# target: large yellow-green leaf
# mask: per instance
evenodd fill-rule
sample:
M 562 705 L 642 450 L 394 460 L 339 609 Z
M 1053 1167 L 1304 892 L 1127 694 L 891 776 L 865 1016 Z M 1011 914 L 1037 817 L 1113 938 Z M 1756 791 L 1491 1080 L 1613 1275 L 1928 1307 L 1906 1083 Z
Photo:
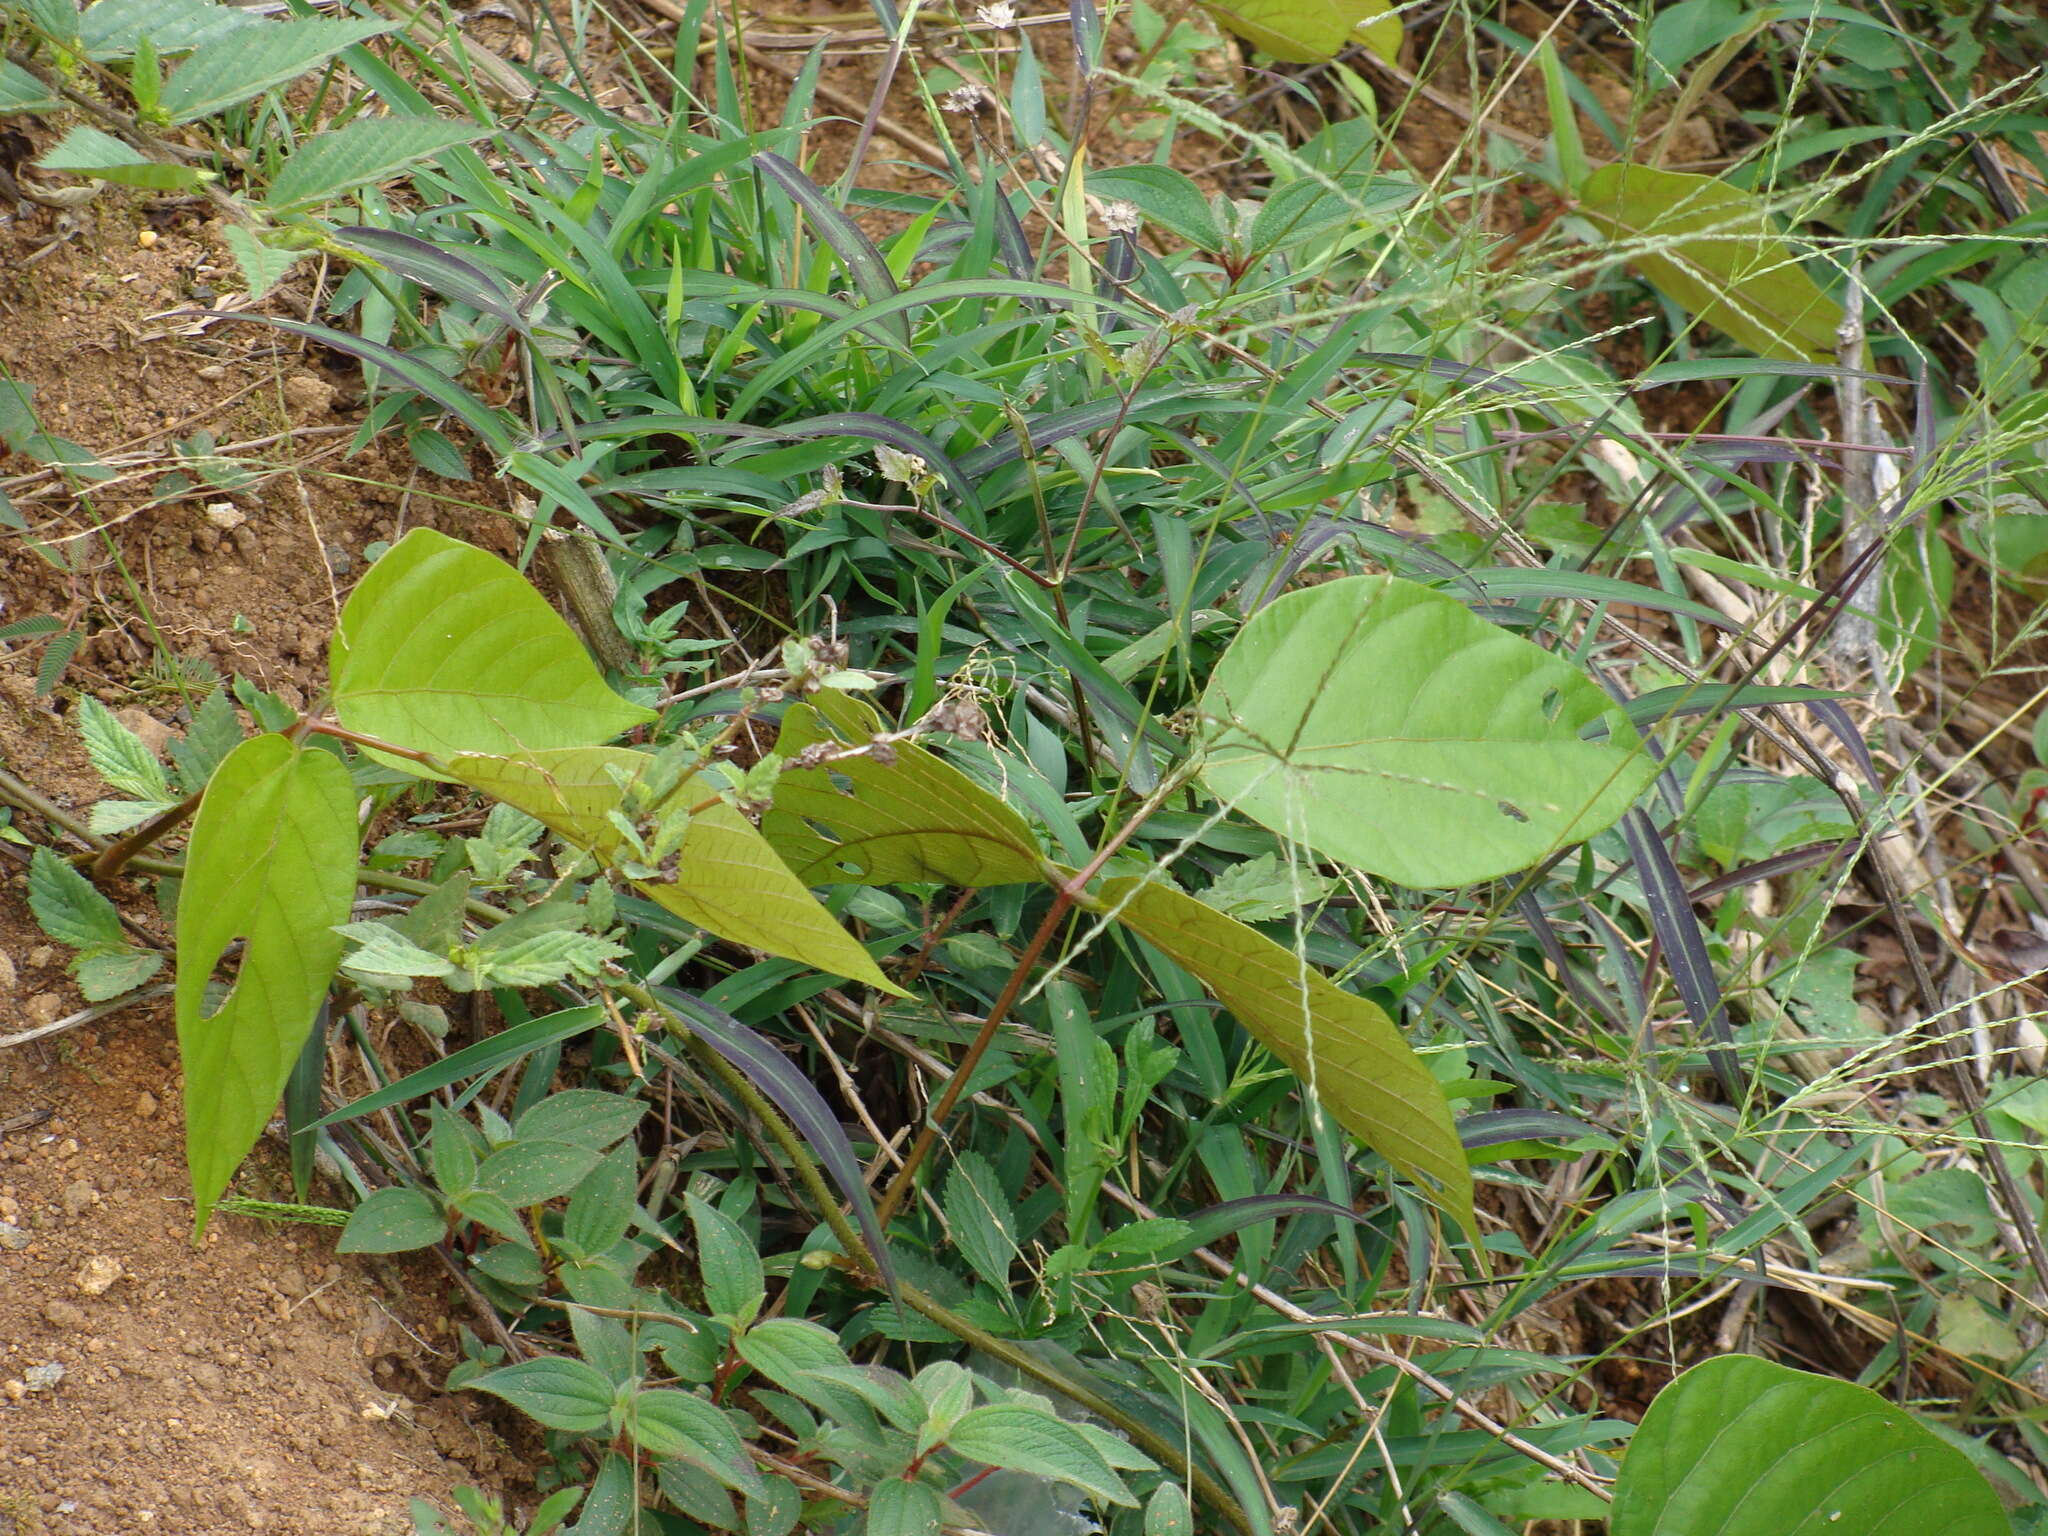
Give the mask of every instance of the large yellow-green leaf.
M 1018 814 L 956 769 L 913 743 L 892 743 L 874 755 L 840 758 L 818 768 L 786 768 L 776 785 L 773 809 L 763 818 L 762 832 L 805 883 L 851 882 L 874 885 L 900 882 L 984 886 L 1045 879 L 1044 866 L 1029 828 Z M 817 743 L 858 748 L 882 730 L 881 719 L 867 704 L 829 689 L 787 711 L 776 750 L 787 762 Z
M 692 775 L 671 794 L 665 806 L 689 806 L 715 801 L 694 815 L 677 855 L 674 882 L 634 881 L 638 889 L 667 910 L 727 940 L 900 994 L 865 950 L 810 893 L 745 816 L 721 800 L 705 779 Z M 607 768 L 631 782 L 651 763 L 651 756 L 625 748 L 591 747 L 542 751 L 515 758 L 464 753 L 445 765 L 459 780 L 523 811 L 609 864 L 617 862 L 626 840 L 606 814 L 621 807 L 624 795 Z
M 1342 990 L 1285 948 L 1221 912 L 1167 885 L 1126 877 L 1103 882 L 1098 903 L 1201 981 L 1251 1033 L 1302 1078 L 1337 1121 L 1414 1181 L 1442 1208 L 1472 1231 L 1472 1188 L 1469 1168 L 1443 1091 L 1383 1010 L 1365 998 Z
M 1201 775 L 1218 796 L 1271 829 L 1347 864 L 1414 886 L 1452 886 L 1511 873 L 1610 826 L 1649 781 L 1655 769 L 1626 720 L 1610 717 L 1605 739 L 1583 740 L 1582 729 L 1614 710 L 1608 695 L 1561 658 L 1486 622 L 1448 595 L 1391 577 L 1364 575 L 1290 593 L 1265 607 L 1246 625 L 1213 673 L 1201 705 L 1209 741 Z
M 2012 1527 L 1992 1487 L 1963 1454 L 1899 1406 L 1863 1387 L 1747 1356 L 1727 1356 L 1697 1364 L 1664 1389 L 1652 1403 L 1623 1460 L 1607 1525 L 1613 1536 L 1998 1536 L 2009 1536 Z
M 1271 57 L 1290 63 L 1327 62 L 1353 43 L 1361 44 L 1386 63 L 1396 63 L 1401 41 L 1401 25 L 1388 0 L 1203 0 L 1205 10 L 1220 24 Z
M 344 940 L 331 929 L 350 918 L 358 848 L 355 800 L 347 769 L 327 751 L 296 747 L 282 735 L 269 734 L 244 742 L 228 755 L 209 781 L 192 833 L 178 902 L 176 1016 L 184 1076 L 187 1158 L 200 1229 L 229 1179 L 273 1114 L 342 955 Z M 243 941 L 232 989 L 216 1012 L 203 1011 L 207 980 L 236 939 Z
M 1717 328 L 1760 357 L 1820 364 L 1833 360 L 1843 310 L 1805 272 L 1774 228 L 1767 208 L 1754 195 L 1709 177 L 1617 162 L 1595 169 L 1578 188 L 1579 209 L 1606 237 L 1629 246 L 1628 259 L 1648 281 L 1699 320 Z
M 376 562 L 350 597 L 331 642 L 331 687 L 336 714 L 347 729 L 442 758 L 466 752 L 500 755 L 601 743 L 655 716 L 613 693 L 571 629 L 512 565 L 430 529 L 415 529 Z M 418 765 L 380 755 L 380 760 L 415 773 Z

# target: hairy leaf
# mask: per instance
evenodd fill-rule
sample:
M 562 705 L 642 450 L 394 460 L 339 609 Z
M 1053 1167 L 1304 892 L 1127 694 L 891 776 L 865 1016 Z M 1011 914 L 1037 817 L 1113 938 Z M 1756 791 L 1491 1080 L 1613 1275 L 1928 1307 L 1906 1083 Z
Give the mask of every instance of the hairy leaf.
M 438 1242 L 448 1229 L 443 1209 L 425 1192 L 404 1185 L 375 1190 L 352 1213 L 337 1243 L 338 1252 L 389 1253 L 415 1250 Z
M 195 167 L 153 160 L 109 134 L 85 124 L 74 125 L 38 163 L 41 168 L 100 178 L 152 190 L 178 190 L 191 188 L 207 178 Z
M 1652 284 L 1701 321 L 1725 332 L 1747 350 L 1765 358 L 1824 365 L 1834 355 L 1842 308 L 1813 282 L 1772 227 L 1767 207 L 1754 195 L 1713 177 L 1616 162 L 1594 170 L 1577 190 L 1580 210 L 1609 240 L 1628 244 L 1628 258 Z
M 510 753 L 594 744 L 654 718 L 653 713 L 614 694 L 568 625 L 515 569 L 495 556 L 429 529 L 416 528 L 374 564 L 350 597 L 331 642 L 331 676 L 335 711 L 347 728 L 418 751 L 448 757 L 463 753 Z M 416 774 L 419 766 L 401 759 L 390 763 Z
M 676 857 L 672 881 L 635 879 L 635 886 L 662 907 L 718 936 L 901 995 L 861 945 L 837 923 L 745 816 L 721 799 L 702 775 L 687 776 L 662 806 L 697 806 Z M 459 779 L 536 817 L 555 832 L 612 865 L 628 851 L 624 834 L 606 815 L 623 804 L 623 792 L 606 768 L 632 782 L 654 761 L 650 755 L 624 748 L 592 747 L 530 752 L 520 757 L 460 754 L 445 765 Z
M 682 1459 L 704 1470 L 726 1486 L 745 1493 L 764 1493 L 763 1484 L 729 1418 L 711 1403 L 688 1392 L 666 1389 L 636 1392 L 627 1407 L 625 1429 L 639 1445 L 657 1456 Z
M 598 1371 L 580 1360 L 543 1356 L 488 1372 L 470 1381 L 469 1387 L 497 1395 L 549 1428 L 588 1435 L 605 1428 L 609 1422 L 612 1393 L 610 1385 Z
M 267 191 L 265 202 L 275 210 L 315 204 L 350 189 L 379 181 L 451 147 L 485 136 L 492 130 L 483 125 L 430 118 L 393 116 L 364 118 L 311 139 L 291 155 Z
M 1611 1536 L 1832 1536 L 1853 1531 L 1858 1536 L 2007 1536 L 2012 1527 L 1991 1487 L 1964 1456 L 1901 1408 L 1865 1388 L 1746 1356 L 1723 1356 L 1692 1367 L 1657 1396 L 1627 1449 L 1609 1516 Z
M 72 865 L 46 847 L 36 847 L 31 856 L 28 886 L 30 909 L 46 936 L 75 949 L 126 945 L 127 940 L 115 906 Z
M 354 44 L 397 28 L 396 21 L 302 18 L 237 29 L 199 48 L 165 80 L 158 106 L 174 124 L 189 122 L 246 101 L 309 70 Z
M 1342 1125 L 1423 1187 L 1426 1193 L 1470 1230 L 1472 1225 L 1472 1178 L 1443 1092 L 1384 1011 L 1365 998 L 1343 991 L 1288 950 L 1203 903 L 1163 884 L 1126 877 L 1103 882 L 1099 904 L 1205 984 L 1264 1046 L 1290 1065 Z
M 1511 873 L 1610 826 L 1654 775 L 1654 766 L 1625 722 L 1611 718 L 1606 742 L 1583 740 L 1582 729 L 1612 712 L 1611 700 L 1580 672 L 1547 650 L 1491 626 L 1443 593 L 1391 577 L 1363 575 L 1298 591 L 1273 602 L 1248 622 L 1211 677 L 1201 704 L 1210 739 L 1202 776 L 1217 795 L 1263 824 L 1328 856 L 1411 886 L 1457 885 Z
M 840 757 L 816 768 L 786 767 L 777 784 L 773 808 L 763 819 L 761 831 L 805 883 L 849 881 L 872 885 L 906 882 L 979 886 L 1036 881 L 1044 878 L 1042 861 L 1028 825 L 1002 801 L 929 752 L 907 741 L 865 755 Z M 881 719 L 868 704 L 828 689 L 787 711 L 776 752 L 792 764 L 807 746 L 863 748 L 883 729 Z
M 344 941 L 333 929 L 348 918 L 353 895 L 358 837 L 354 795 L 346 767 L 331 753 L 297 747 L 282 735 L 268 734 L 243 743 L 221 764 L 207 787 L 191 836 L 178 903 L 176 1016 L 185 1083 L 187 1158 L 201 1229 L 214 1202 L 272 1114 L 341 957 Z M 237 938 L 244 942 L 231 992 L 216 1013 L 202 1011 L 207 980 Z
M 1136 1500 L 1090 1440 L 1075 1428 L 1042 1409 L 999 1402 L 969 1411 L 947 1432 L 946 1441 L 953 1451 L 971 1460 L 1046 1477 L 1076 1486 L 1110 1503 L 1135 1506 Z

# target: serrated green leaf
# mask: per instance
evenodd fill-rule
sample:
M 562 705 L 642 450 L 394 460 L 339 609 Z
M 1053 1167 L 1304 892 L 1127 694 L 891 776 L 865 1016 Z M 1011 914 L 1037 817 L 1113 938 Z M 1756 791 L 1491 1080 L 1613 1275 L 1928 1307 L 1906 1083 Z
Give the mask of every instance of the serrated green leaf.
M 347 920 L 353 896 L 358 839 L 353 789 L 345 766 L 331 753 L 297 747 L 280 734 L 248 740 L 229 755 L 209 783 L 191 834 L 178 904 L 176 1015 L 185 1080 L 187 1158 L 202 1231 L 211 1206 L 269 1119 L 340 960 L 344 942 L 332 927 Z M 237 938 L 244 940 L 234 986 L 216 1013 L 204 1013 L 205 988 L 214 969 Z
M 139 40 L 146 36 L 159 55 L 183 53 L 247 27 L 262 25 L 260 17 L 241 7 L 214 3 L 210 0 L 98 0 L 79 17 L 79 39 L 90 57 L 102 61 L 128 57 L 136 53 Z
M 86 1001 L 96 1003 L 109 1000 L 142 985 L 157 973 L 163 965 L 163 956 L 157 952 L 129 947 L 80 955 L 71 970 Z
M 872 885 L 906 882 L 981 886 L 1042 880 L 1043 862 L 1029 828 L 1017 813 L 958 770 L 922 748 L 908 742 L 891 744 L 886 754 L 842 758 L 816 768 L 785 767 L 776 787 L 773 808 L 763 817 L 761 831 L 805 884 L 850 881 Z M 788 764 L 813 745 L 865 746 L 882 728 L 881 718 L 868 704 L 827 690 L 788 710 L 775 750 Z
M 1613 1536 L 1840 1536 L 1853 1531 L 1858 1536 L 2010 1536 L 2011 1525 L 1991 1487 L 1965 1456 L 1899 1407 L 1866 1388 L 1746 1356 L 1723 1356 L 1695 1365 L 1657 1395 L 1627 1449 L 1607 1522 Z
M 168 746 L 179 788 L 188 793 L 202 788 L 210 775 L 244 738 L 226 687 L 216 687 L 194 713 L 192 723 L 182 740 L 174 739 Z
M 1078 1487 L 1107 1502 L 1129 1506 L 1137 1503 L 1126 1486 L 1087 1438 L 1047 1411 L 1016 1404 L 991 1404 L 968 1412 L 953 1425 L 945 1440 L 951 1450 L 972 1461 L 1046 1477 Z
M 239 224 L 230 223 L 223 226 L 222 236 L 240 271 L 249 299 L 253 301 L 268 294 L 305 253 L 285 249 L 265 243 L 251 230 Z
M 686 1205 L 695 1232 L 706 1306 L 713 1315 L 750 1321 L 758 1313 L 767 1293 L 759 1252 L 730 1218 L 693 1192 L 686 1197 Z
M 1200 705 L 1209 740 L 1201 775 L 1217 796 L 1271 829 L 1343 863 L 1413 886 L 1453 886 L 1512 873 L 1612 825 L 1654 775 L 1656 766 L 1624 719 L 1611 718 L 1606 741 L 1582 740 L 1582 729 L 1614 711 L 1607 694 L 1559 656 L 1485 622 L 1446 594 L 1392 577 L 1361 575 L 1294 592 L 1270 604 L 1248 622 L 1213 673 Z
M 1315 909 L 1342 884 L 1336 878 L 1322 875 L 1301 860 L 1283 862 L 1277 854 L 1267 853 L 1229 865 L 1198 897 L 1206 904 L 1242 922 L 1251 923 L 1292 917 Z
M 176 190 L 198 185 L 205 177 L 197 168 L 154 161 L 107 133 L 84 124 L 75 125 L 37 163 L 42 169 L 95 177 L 154 190 Z
M 1202 0 L 1203 7 L 1218 23 L 1273 58 L 1290 63 L 1328 62 L 1353 43 L 1361 44 L 1385 63 L 1398 63 L 1402 27 L 1388 0 Z
M 870 1493 L 865 1536 L 938 1536 L 942 1528 L 942 1507 L 937 1493 L 927 1485 L 897 1475 L 881 1480 Z
M 29 907 L 44 933 L 56 942 L 78 949 L 125 946 L 127 939 L 114 906 L 81 872 L 49 849 L 38 846 L 32 854 L 28 882 Z
M 459 968 L 446 957 L 429 952 L 412 943 L 390 926 L 377 921 L 358 921 L 336 925 L 335 932 L 356 946 L 345 953 L 342 966 L 353 973 L 385 977 L 447 977 L 455 974 Z
M 993 1167 L 983 1155 L 970 1151 L 959 1154 L 946 1182 L 943 1210 L 956 1247 L 979 1276 L 1000 1292 L 1007 1295 L 1009 1270 L 1018 1256 L 1014 1211 Z
M 562 1141 L 521 1139 L 492 1153 L 482 1161 L 477 1172 L 477 1187 L 517 1207 L 532 1206 L 565 1194 L 576 1187 L 598 1164 L 598 1155 L 589 1148 Z
M 391 116 L 361 119 L 307 141 L 291 155 L 269 188 L 264 201 L 273 209 L 291 209 L 315 204 L 358 187 L 377 182 L 449 148 L 486 136 L 492 131 L 488 126 L 422 117 Z
M 536 1138 L 569 1142 L 600 1152 L 630 1133 L 645 1115 L 647 1104 L 622 1094 L 570 1088 L 547 1096 L 518 1118 L 514 1135 L 520 1139 Z
M 1445 1210 L 1472 1231 L 1471 1173 L 1442 1090 L 1383 1010 L 1365 998 L 1343 991 L 1280 945 L 1169 886 L 1126 877 L 1103 882 L 1099 905 L 1199 979 L 1263 1045 L 1291 1067 L 1344 1127 L 1414 1180 Z
M 40 112 L 55 110 L 62 102 L 26 69 L 5 59 L 0 59 L 0 113 Z
M 587 1435 L 606 1428 L 610 1420 L 612 1387 L 598 1371 L 579 1360 L 546 1356 L 490 1371 L 470 1381 L 469 1388 L 497 1395 L 548 1428 Z
M 865 949 L 829 914 L 746 817 L 720 799 L 707 779 L 693 774 L 651 813 L 711 801 L 695 812 L 675 859 L 675 878 L 669 882 L 635 880 L 636 887 L 657 904 L 720 937 L 902 995 L 881 973 Z M 518 758 L 464 753 L 444 765 L 463 782 L 535 816 L 556 833 L 614 867 L 628 850 L 624 836 L 607 815 L 623 806 L 624 793 L 607 768 L 631 783 L 653 762 L 651 755 L 623 748 L 595 747 L 537 751 Z
M 450 758 L 461 753 L 507 754 L 594 744 L 654 718 L 654 714 L 614 694 L 572 631 L 531 585 L 503 560 L 429 529 L 415 529 L 376 562 L 350 597 L 331 642 L 331 680 L 336 714 L 349 729 L 422 752 Z M 420 774 L 419 765 L 373 753 L 389 765 Z
M 489 935 L 469 952 L 481 985 L 532 988 L 572 979 L 589 981 L 597 976 L 607 964 L 629 953 L 623 945 L 585 933 L 559 930 L 524 935 L 512 941 L 492 946 Z
M 416 1250 L 441 1240 L 448 1226 L 440 1206 L 424 1192 L 408 1187 L 398 1186 L 373 1191 L 351 1214 L 336 1246 L 339 1252 L 388 1253 Z
M 730 1419 L 708 1401 L 679 1390 L 659 1389 L 637 1392 L 627 1405 L 624 1428 L 636 1443 L 656 1456 L 680 1459 L 697 1466 L 728 1487 L 740 1492 L 758 1495 L 766 1491 Z
M 97 802 L 88 813 L 88 827 L 95 834 L 112 837 L 135 828 L 153 817 L 173 808 L 176 801 L 126 801 L 108 800 Z
M 1609 240 L 1628 243 L 1628 259 L 1651 283 L 1702 322 L 1722 330 L 1749 351 L 1765 358 L 1823 364 L 1833 359 L 1842 308 L 1809 277 L 1774 229 L 1766 206 L 1756 196 L 1715 177 L 1616 162 L 1594 170 L 1578 188 L 1579 211 Z
M 355 44 L 396 29 L 397 22 L 312 18 L 298 18 L 238 29 L 198 47 L 165 81 L 158 106 L 173 124 L 187 123 L 249 100 L 308 71 Z

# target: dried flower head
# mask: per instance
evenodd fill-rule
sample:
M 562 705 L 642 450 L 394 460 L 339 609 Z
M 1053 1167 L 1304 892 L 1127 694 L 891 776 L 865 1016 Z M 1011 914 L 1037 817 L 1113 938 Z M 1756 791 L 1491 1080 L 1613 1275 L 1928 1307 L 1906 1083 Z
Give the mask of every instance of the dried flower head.
M 978 116 L 993 109 L 996 101 L 989 91 L 979 83 L 969 81 L 947 93 L 943 99 L 943 106 L 946 111 L 962 116 Z
M 992 0 L 992 3 L 977 6 L 976 15 L 981 22 L 997 30 L 1006 31 L 1014 29 L 1017 19 L 1015 7 L 1009 0 Z

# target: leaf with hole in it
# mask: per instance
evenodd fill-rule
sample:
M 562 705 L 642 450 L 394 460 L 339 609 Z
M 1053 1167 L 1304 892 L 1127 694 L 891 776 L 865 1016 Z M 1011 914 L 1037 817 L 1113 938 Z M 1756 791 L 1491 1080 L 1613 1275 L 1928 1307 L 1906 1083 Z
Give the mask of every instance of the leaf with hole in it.
M 1611 1536 L 1828 1536 L 1852 1532 L 1859 1536 L 2009 1536 L 2012 1527 L 1991 1487 L 1963 1454 L 1898 1407 L 1865 1388 L 1746 1356 L 1726 1356 L 1695 1365 L 1657 1395 L 1626 1451 L 1608 1519 Z
M 73 126 L 59 142 L 36 163 L 41 169 L 94 177 L 152 190 L 186 190 L 209 178 L 198 168 L 153 160 L 99 129 L 82 124 Z
M 382 180 L 418 162 L 487 134 L 492 130 L 480 124 L 407 116 L 363 118 L 309 140 L 292 153 L 266 193 L 264 201 L 272 209 L 298 208 L 331 198 L 342 192 Z
M 1628 260 L 1657 288 L 1702 322 L 1714 326 L 1760 357 L 1820 364 L 1833 360 L 1843 315 L 1840 305 L 1814 283 L 1776 232 L 1765 206 L 1756 196 L 1712 177 L 1615 162 L 1594 170 L 1577 189 L 1578 210 L 1610 241 L 1624 243 Z
M 697 806 L 675 858 L 675 877 L 669 882 L 635 880 L 636 887 L 660 906 L 720 937 L 902 995 L 881 973 L 865 948 L 841 927 L 745 816 L 718 797 L 715 788 L 700 775 L 690 775 L 650 815 L 672 806 Z M 623 806 L 624 793 L 617 778 L 632 783 L 653 763 L 652 755 L 625 748 L 587 747 L 528 753 L 519 757 L 470 754 L 456 755 L 443 766 L 460 780 L 539 819 L 552 830 L 613 866 L 627 853 L 626 837 L 607 815 Z
M 1469 1167 L 1442 1090 L 1382 1008 L 1362 997 L 1342 990 L 1287 949 L 1200 901 L 1164 884 L 1127 877 L 1105 881 L 1093 905 L 1118 919 L 1201 981 L 1256 1039 L 1300 1076 L 1337 1121 L 1414 1181 L 1440 1206 L 1472 1231 L 1472 1187 Z
M 811 747 L 860 751 L 882 731 L 882 720 L 869 705 L 829 689 L 789 708 L 775 749 L 787 764 L 776 784 L 773 807 L 763 818 L 761 832 L 806 884 L 848 881 L 872 885 L 903 882 L 982 886 L 1037 881 L 1045 878 L 1043 862 L 1027 824 L 1002 801 L 932 753 L 909 742 L 890 743 L 859 755 L 838 756 L 812 769 L 794 766 L 800 753 Z
M 166 79 L 157 105 L 173 124 L 186 123 L 247 101 L 318 66 L 350 46 L 397 28 L 398 22 L 348 19 L 300 18 L 241 28 L 198 48 Z
M 1203 0 L 1204 9 L 1221 25 L 1274 59 L 1292 63 L 1327 63 L 1353 43 L 1361 44 L 1384 63 L 1397 63 L 1402 29 L 1389 0 Z
M 1248 622 L 1213 673 L 1201 705 L 1210 740 L 1201 775 L 1214 793 L 1263 825 L 1340 861 L 1411 886 L 1454 886 L 1511 873 L 1611 826 L 1654 775 L 1655 765 L 1605 693 L 1563 659 L 1488 623 L 1442 592 L 1390 577 L 1363 575 L 1284 595 Z M 1604 718 L 1609 735 L 1599 742 L 1582 739 L 1582 730 Z
M 613 692 L 567 624 L 513 567 L 489 553 L 421 527 L 412 531 L 373 565 L 346 604 L 331 644 L 331 681 L 335 712 L 348 729 L 439 757 L 465 753 L 502 754 L 588 745 L 604 741 L 656 716 Z M 388 764 L 419 775 L 419 765 L 374 753 Z
M 178 902 L 176 1016 L 185 1083 L 187 1159 L 202 1231 L 213 1203 L 272 1115 L 340 959 L 344 941 L 332 928 L 347 921 L 353 899 L 358 839 L 354 795 L 346 767 L 331 753 L 297 747 L 282 735 L 268 734 L 243 743 L 224 761 L 207 786 L 191 835 Z M 216 1012 L 203 1011 L 207 980 L 237 939 L 244 941 L 232 990 Z

